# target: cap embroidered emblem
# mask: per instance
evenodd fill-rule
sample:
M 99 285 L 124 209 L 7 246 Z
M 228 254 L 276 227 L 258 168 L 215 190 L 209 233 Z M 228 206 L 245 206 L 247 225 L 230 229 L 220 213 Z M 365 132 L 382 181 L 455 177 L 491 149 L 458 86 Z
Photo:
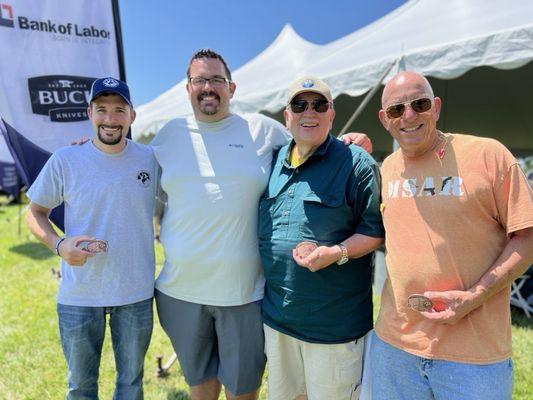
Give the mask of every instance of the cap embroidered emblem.
M 307 79 L 302 82 L 301 86 L 305 88 L 310 88 L 314 86 L 314 81 L 310 79 Z
M 107 87 L 117 87 L 119 84 L 120 83 L 116 80 L 112 78 L 107 78 L 102 81 L 103 85 Z

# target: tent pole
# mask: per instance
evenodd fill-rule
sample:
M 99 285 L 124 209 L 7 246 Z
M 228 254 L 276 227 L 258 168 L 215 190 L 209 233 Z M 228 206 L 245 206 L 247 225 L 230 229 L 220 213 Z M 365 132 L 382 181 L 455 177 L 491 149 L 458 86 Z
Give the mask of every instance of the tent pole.
M 379 88 L 381 84 L 385 78 L 389 73 L 393 67 L 397 62 L 395 59 L 386 70 L 381 77 L 379 81 L 365 97 L 362 102 L 354 112 L 348 121 L 342 129 L 338 135 L 339 136 L 343 135 L 347 131 L 350 126 L 362 112 L 375 93 Z
M 18 235 L 19 239 L 20 239 L 22 231 L 21 226 L 22 205 L 22 199 L 20 199 L 18 206 Z

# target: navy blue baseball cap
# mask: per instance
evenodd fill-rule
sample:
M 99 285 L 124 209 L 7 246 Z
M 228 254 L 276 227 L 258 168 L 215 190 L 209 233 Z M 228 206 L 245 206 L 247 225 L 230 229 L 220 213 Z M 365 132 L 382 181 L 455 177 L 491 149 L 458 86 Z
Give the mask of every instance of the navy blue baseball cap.
M 120 80 L 110 77 L 95 79 L 92 85 L 90 95 L 90 99 L 89 103 L 93 101 L 98 96 L 105 93 L 109 93 L 116 94 L 120 96 L 131 106 L 132 106 L 129 89 L 126 83 Z

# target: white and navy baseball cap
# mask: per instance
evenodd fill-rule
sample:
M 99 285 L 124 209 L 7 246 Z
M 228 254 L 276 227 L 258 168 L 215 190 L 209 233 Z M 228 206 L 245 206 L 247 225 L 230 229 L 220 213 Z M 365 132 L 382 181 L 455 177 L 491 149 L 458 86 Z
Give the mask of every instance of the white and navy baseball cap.
M 307 92 L 311 92 L 319 94 L 326 98 L 330 102 L 334 101 L 333 100 L 329 86 L 322 80 L 317 77 L 311 75 L 307 75 L 299 78 L 292 82 L 288 90 L 287 95 L 287 105 L 299 94 Z
M 96 79 L 91 86 L 90 99 L 89 103 L 93 101 L 97 97 L 105 93 L 109 93 L 116 94 L 120 96 L 131 106 L 132 106 L 129 89 L 126 83 L 120 80 L 110 77 L 106 77 L 104 78 Z

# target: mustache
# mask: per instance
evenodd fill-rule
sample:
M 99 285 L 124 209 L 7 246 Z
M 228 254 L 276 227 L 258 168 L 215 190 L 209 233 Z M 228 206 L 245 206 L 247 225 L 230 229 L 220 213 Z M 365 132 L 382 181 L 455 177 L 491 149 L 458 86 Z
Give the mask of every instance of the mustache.
M 220 101 L 220 97 L 216 92 L 212 91 L 203 91 L 197 96 L 197 100 L 200 101 L 204 99 L 206 97 L 213 97 L 218 101 Z

